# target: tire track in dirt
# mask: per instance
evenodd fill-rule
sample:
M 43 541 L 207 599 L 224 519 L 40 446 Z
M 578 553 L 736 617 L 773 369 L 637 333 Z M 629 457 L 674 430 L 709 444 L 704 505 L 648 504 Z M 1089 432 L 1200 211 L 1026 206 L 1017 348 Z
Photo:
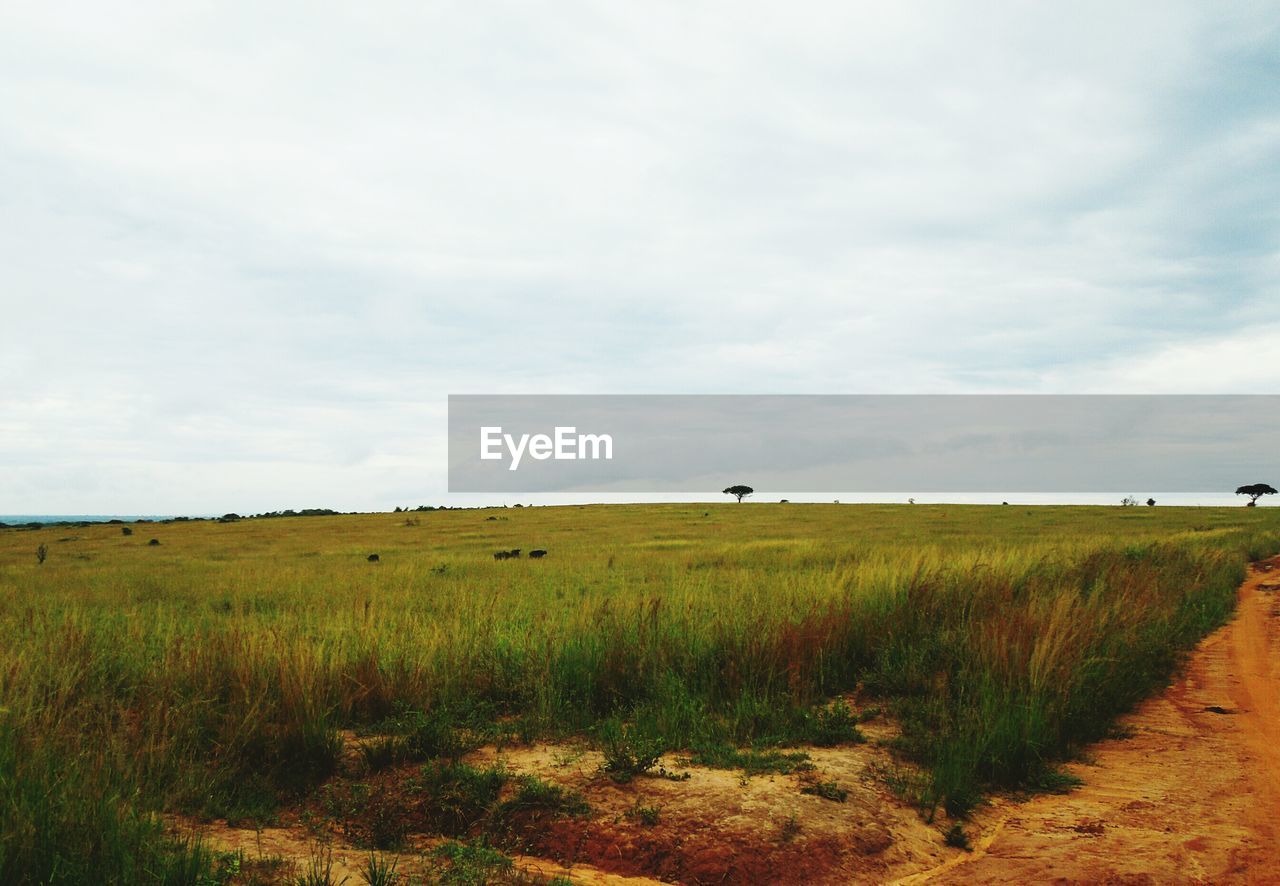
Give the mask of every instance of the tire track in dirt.
M 1194 652 L 1183 675 L 1162 696 L 1148 700 L 1121 722 L 1132 734 L 1091 747 L 1091 762 L 1070 767 L 1086 784 L 1065 796 L 1040 796 L 1020 804 L 999 798 L 973 819 L 979 835 L 973 852 L 897 882 L 904 883 L 1280 883 L 1280 557 L 1254 566 L 1239 592 L 1234 620 L 1205 639 Z

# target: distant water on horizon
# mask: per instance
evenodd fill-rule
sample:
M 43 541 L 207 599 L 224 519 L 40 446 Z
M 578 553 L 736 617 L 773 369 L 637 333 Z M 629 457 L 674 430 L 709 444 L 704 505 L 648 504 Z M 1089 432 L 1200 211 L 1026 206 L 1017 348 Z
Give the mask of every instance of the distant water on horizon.
M 0 515 L 0 523 L 12 524 L 73 522 L 89 522 L 94 523 L 108 522 L 112 520 L 121 520 L 127 522 L 135 522 L 141 520 L 159 521 L 184 515 L 62 515 L 23 515 Z

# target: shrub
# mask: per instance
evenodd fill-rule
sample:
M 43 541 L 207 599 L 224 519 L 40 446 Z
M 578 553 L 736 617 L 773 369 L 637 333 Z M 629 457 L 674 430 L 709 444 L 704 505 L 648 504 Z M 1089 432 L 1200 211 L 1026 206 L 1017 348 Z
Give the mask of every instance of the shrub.
M 368 886 L 394 886 L 400 879 L 397 872 L 398 860 L 394 858 L 388 861 L 385 856 L 378 856 L 371 852 L 367 859 L 362 875 Z
M 817 708 L 809 717 L 808 739 L 813 744 L 820 747 L 832 747 L 839 744 L 864 742 L 865 738 L 857 727 L 858 720 L 844 699 L 839 699 L 829 706 Z
M 447 711 L 442 708 L 436 708 L 427 713 L 412 711 L 403 717 L 403 725 L 407 729 L 404 739 L 404 750 L 415 759 L 426 760 L 441 758 L 456 761 L 479 744 L 473 735 L 457 727 Z
M 657 764 L 665 750 L 663 739 L 641 733 L 636 727 L 623 725 L 616 717 L 603 722 L 598 731 L 599 742 L 605 759 L 602 768 L 615 782 L 626 783 L 636 776 L 647 772 Z
M 971 847 L 969 839 L 963 828 L 959 823 L 955 823 L 944 833 L 944 841 L 947 846 L 964 850 L 965 851 L 970 851 Z

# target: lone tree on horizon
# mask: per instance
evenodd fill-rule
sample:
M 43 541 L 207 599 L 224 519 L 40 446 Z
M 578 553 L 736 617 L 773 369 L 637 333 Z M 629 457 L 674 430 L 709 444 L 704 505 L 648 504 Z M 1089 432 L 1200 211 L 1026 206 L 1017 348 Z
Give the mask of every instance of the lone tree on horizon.
M 723 494 L 732 495 L 736 497 L 739 503 L 746 497 L 754 493 L 753 488 L 743 485 L 734 485 L 723 490 Z
M 1247 495 L 1251 497 L 1246 507 L 1252 507 L 1256 506 L 1257 501 L 1262 495 L 1277 494 L 1277 490 L 1268 484 L 1264 483 L 1258 483 L 1239 487 L 1234 493 L 1238 495 Z

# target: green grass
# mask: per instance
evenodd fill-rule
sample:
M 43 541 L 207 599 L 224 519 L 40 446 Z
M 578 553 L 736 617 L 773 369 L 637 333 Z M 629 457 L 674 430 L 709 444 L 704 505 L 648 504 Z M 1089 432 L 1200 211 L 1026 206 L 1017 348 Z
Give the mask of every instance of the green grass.
M 602 723 L 598 731 L 598 738 L 604 758 L 602 770 L 618 783 L 625 783 L 637 776 L 648 772 L 657 764 L 666 748 L 664 740 L 659 736 L 642 732 L 639 728 L 621 723 L 617 717 L 611 717 Z
M 510 777 L 509 773 L 500 768 L 478 769 L 463 763 L 438 763 L 427 765 L 412 786 L 422 796 L 424 810 L 429 824 L 435 832 L 452 837 L 465 837 L 482 822 L 496 805 L 500 794 Z
M 741 749 L 725 744 L 707 744 L 696 749 L 689 759 L 689 764 L 722 769 L 740 769 L 748 776 L 772 773 L 785 774 L 812 771 L 814 767 L 807 753 L 799 751 Z
M 900 750 L 930 773 L 919 801 L 961 815 L 992 785 L 1053 785 L 1057 763 L 1083 744 L 1105 735 L 1115 715 L 1162 686 L 1186 650 L 1229 615 L 1245 561 L 1280 550 L 1280 509 L 770 505 L 601 506 L 507 510 L 430 512 L 409 526 L 399 514 L 156 524 L 124 537 L 116 525 L 79 528 L 71 542 L 63 529 L 0 530 L 0 628 L 9 639 L 0 658 L 0 882 L 138 882 L 197 883 L 215 864 L 199 846 L 165 840 L 152 813 L 169 810 L 268 820 L 278 806 L 311 795 L 340 765 L 339 728 L 393 732 L 396 743 L 367 752 L 369 769 L 416 761 L 442 772 L 480 741 L 595 734 L 604 722 L 683 755 L 745 768 L 793 765 L 786 744 L 857 742 L 853 716 L 829 700 L 856 688 L 904 725 Z M 545 560 L 493 561 L 493 550 L 548 548 Z

